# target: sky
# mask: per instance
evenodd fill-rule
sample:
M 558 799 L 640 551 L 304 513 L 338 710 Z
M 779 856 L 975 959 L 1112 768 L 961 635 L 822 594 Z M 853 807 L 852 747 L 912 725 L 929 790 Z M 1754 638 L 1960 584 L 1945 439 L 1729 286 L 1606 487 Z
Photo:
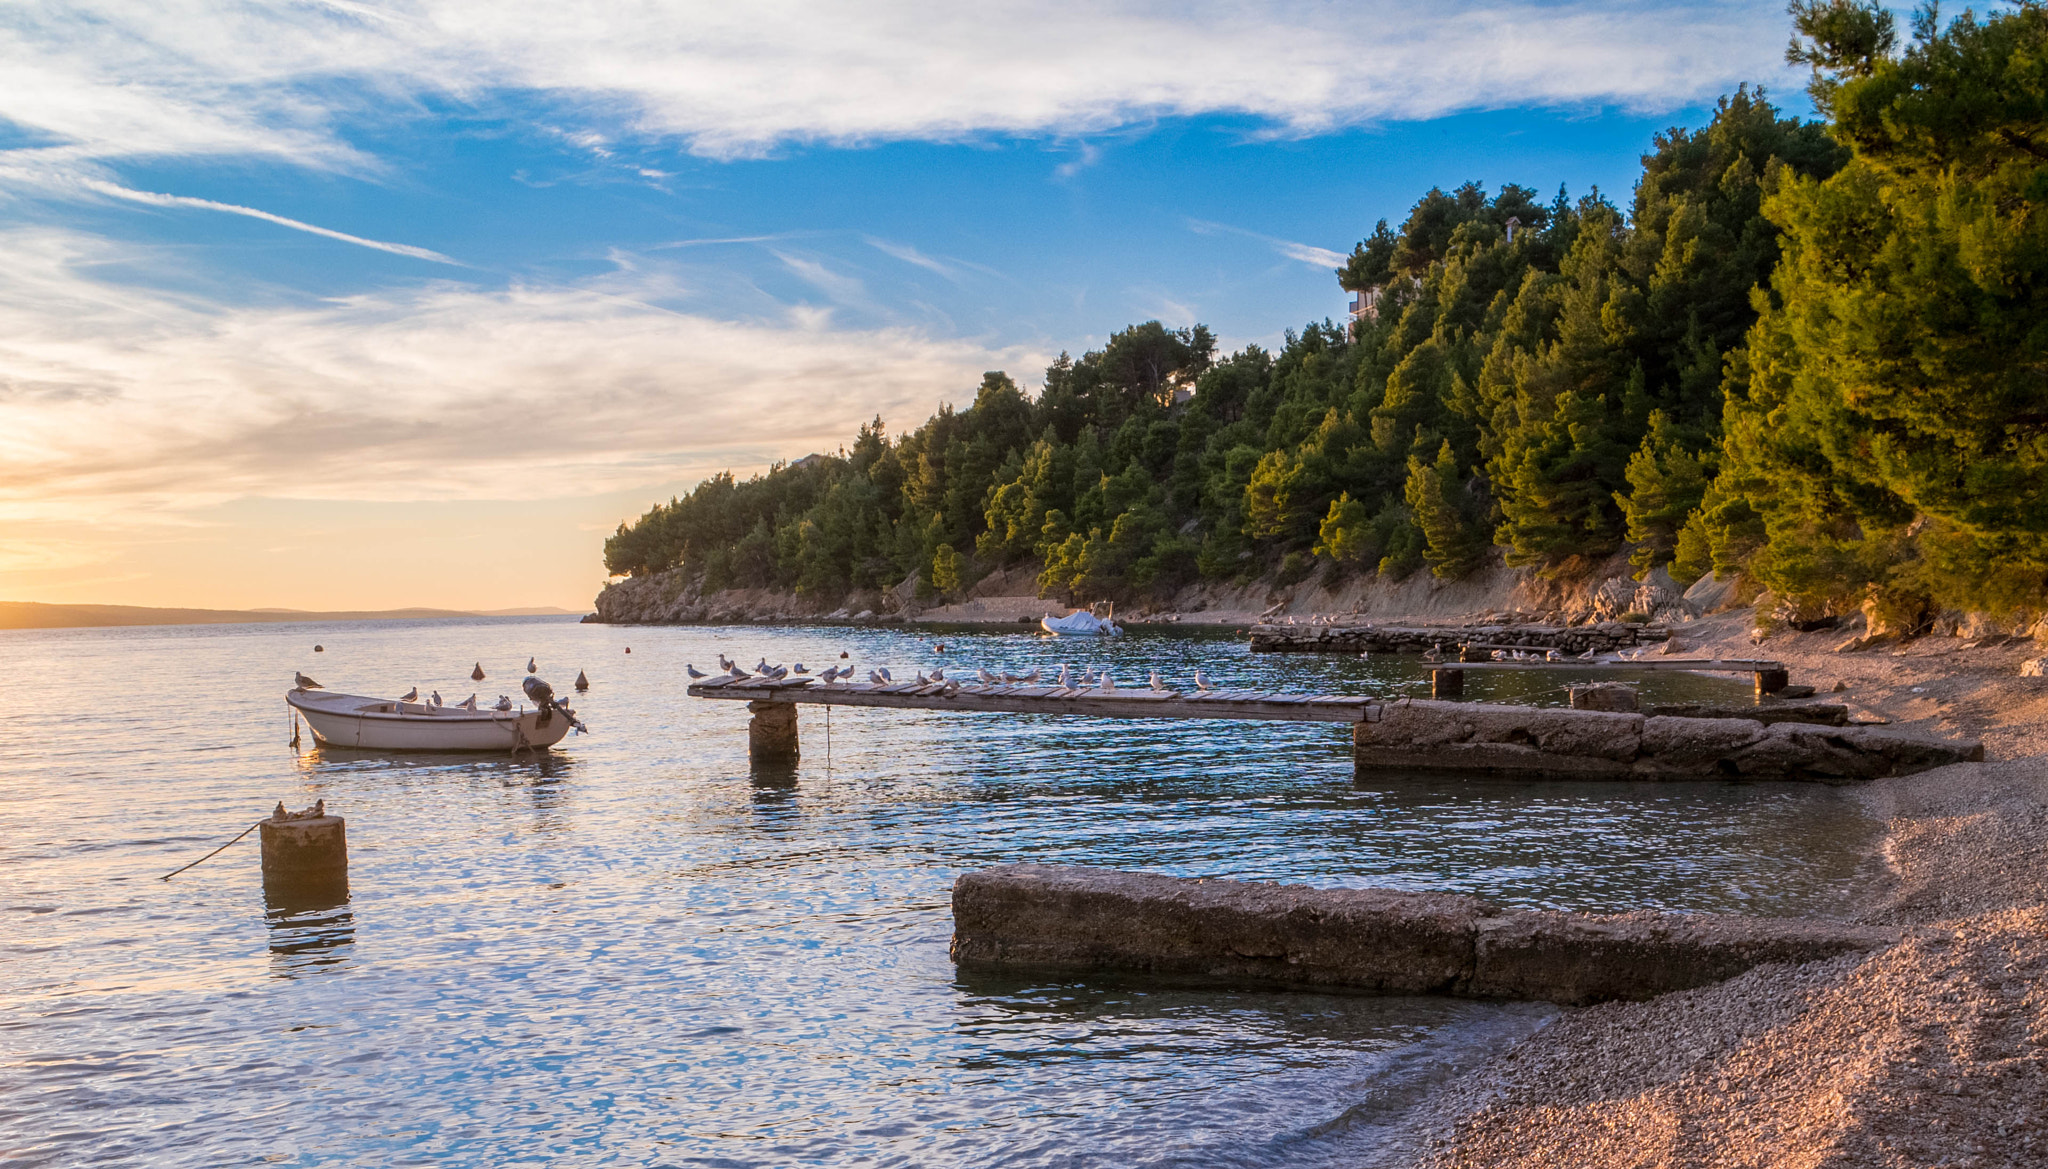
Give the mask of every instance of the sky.
M 1345 312 L 1332 269 L 1381 217 L 1396 222 L 1426 189 L 1471 181 L 1627 197 L 1656 132 L 1706 122 L 1716 98 L 1747 81 L 1804 115 L 1803 79 L 1782 62 L 1789 30 L 1782 3 L 1486 2 L 954 4 L 521 0 L 19 0 L 0 8 L 0 599 L 217 607 L 587 607 L 605 579 L 600 546 L 615 527 L 722 469 L 741 474 L 842 445 L 872 416 L 904 432 L 999 368 L 1033 390 L 1058 352 L 1083 353 L 1129 323 L 1207 324 L 1231 350 Z

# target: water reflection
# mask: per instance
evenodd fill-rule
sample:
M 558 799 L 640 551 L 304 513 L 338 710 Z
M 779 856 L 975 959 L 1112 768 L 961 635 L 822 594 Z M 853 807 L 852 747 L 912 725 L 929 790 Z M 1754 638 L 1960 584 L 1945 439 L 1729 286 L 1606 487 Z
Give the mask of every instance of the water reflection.
M 265 884 L 265 923 L 268 931 L 273 973 L 282 978 L 301 978 L 324 967 L 338 966 L 347 961 L 347 948 L 354 943 L 355 929 L 345 878 L 337 884 L 324 888 L 304 886 L 282 887 L 275 883 Z

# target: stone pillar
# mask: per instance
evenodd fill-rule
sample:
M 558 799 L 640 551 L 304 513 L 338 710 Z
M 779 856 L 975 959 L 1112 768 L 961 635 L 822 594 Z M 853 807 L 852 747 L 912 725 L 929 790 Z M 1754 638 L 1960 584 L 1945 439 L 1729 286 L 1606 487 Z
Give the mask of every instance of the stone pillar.
M 348 897 L 346 833 L 344 817 L 323 814 L 291 816 L 275 815 L 259 823 L 263 880 L 267 895 L 289 899 L 344 900 Z
M 1772 696 L 1785 689 L 1789 683 L 1789 672 L 1781 668 L 1773 670 L 1758 670 L 1755 675 L 1755 693 L 1758 698 Z
M 1487 662 L 1493 660 L 1492 655 L 1493 651 L 1476 647 L 1471 645 L 1465 645 L 1460 648 L 1459 660 L 1463 662 Z
M 1635 713 L 1640 709 L 1638 689 L 1630 685 L 1615 683 L 1594 683 L 1589 685 L 1572 686 L 1569 690 L 1569 704 L 1572 709 L 1613 712 Z
M 749 742 L 750 758 L 757 763 L 793 763 L 799 758 L 799 743 L 796 705 L 792 703 L 754 700 L 748 703 L 748 709 L 752 715 L 749 726 Z
M 1431 670 L 1432 698 L 1443 699 L 1462 697 L 1464 690 L 1464 671 L 1457 669 L 1436 668 Z

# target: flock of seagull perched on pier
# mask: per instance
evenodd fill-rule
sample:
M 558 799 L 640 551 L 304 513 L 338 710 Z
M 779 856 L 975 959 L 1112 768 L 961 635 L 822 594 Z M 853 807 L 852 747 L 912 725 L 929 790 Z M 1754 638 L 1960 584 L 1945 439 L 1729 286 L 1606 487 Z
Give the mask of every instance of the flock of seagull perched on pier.
M 814 680 L 828 687 L 851 679 L 857 669 L 848 662 L 813 673 L 801 661 L 788 666 L 769 663 L 763 658 L 749 671 L 720 653 L 721 672 L 714 674 L 699 670 L 690 662 L 684 668 L 691 680 L 722 679 L 741 681 L 760 678 L 772 681 Z M 964 685 L 1030 685 L 1044 681 L 1043 669 L 1035 668 L 1026 673 L 996 673 L 985 668 L 977 669 L 971 683 L 947 677 L 945 668 L 916 672 L 914 680 L 919 686 L 941 685 L 945 694 L 957 693 Z M 1061 664 L 1054 685 L 1068 689 L 1116 690 L 1122 688 L 1108 668 L 1097 670 L 1084 667 L 1077 673 L 1068 665 Z M 869 669 L 866 682 L 878 686 L 893 685 L 896 681 L 888 667 Z M 1155 669 L 1148 678 L 1148 689 L 1162 693 L 1174 692 Z M 1200 693 L 1214 689 L 1198 667 L 1194 673 L 1194 687 Z
M 1494 649 L 1490 651 L 1490 661 L 1550 662 L 1554 663 L 1570 661 L 1594 662 L 1602 659 L 1599 650 L 1589 649 L 1576 655 L 1569 655 L 1558 649 L 1552 648 L 1539 652 L 1534 650 Z M 1440 641 L 1420 656 L 1423 661 L 1434 664 L 1447 660 L 1443 645 Z M 1640 659 L 1646 651 L 1642 646 L 1631 650 L 1614 652 L 1611 660 L 1632 661 Z M 1369 656 L 1361 652 L 1360 657 Z

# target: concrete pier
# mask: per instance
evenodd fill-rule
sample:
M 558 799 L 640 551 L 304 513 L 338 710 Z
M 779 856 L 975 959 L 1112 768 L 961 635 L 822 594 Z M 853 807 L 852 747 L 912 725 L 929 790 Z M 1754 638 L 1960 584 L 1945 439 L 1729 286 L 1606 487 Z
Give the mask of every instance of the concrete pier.
M 750 701 L 747 707 L 752 716 L 749 723 L 749 751 L 752 762 L 764 764 L 784 764 L 797 762 L 799 755 L 799 740 L 796 708 L 794 704 L 769 701 Z
M 1849 782 L 1911 773 L 1951 763 L 1983 759 L 1981 742 L 1944 739 L 1868 726 L 1833 726 L 1736 718 L 1688 718 L 1628 713 L 1414 700 L 1387 704 L 1378 720 L 1353 725 L 1355 755 L 1360 772 L 1368 768 L 1538 777 L 1638 779 L 1729 778 Z
M 953 960 L 964 969 L 1060 975 L 1125 974 L 1193 982 L 1335 991 L 1535 1000 L 1577 1005 L 1616 999 L 1641 999 L 1724 980 L 1762 963 L 1814 961 L 1890 945 L 1898 933 L 1885 928 L 1832 922 L 1650 913 L 1600 915 L 1504 910 L 1467 896 L 1372 889 L 1336 890 L 1231 880 L 1178 878 L 1091 868 L 1024 864 L 964 873 L 953 886 Z

